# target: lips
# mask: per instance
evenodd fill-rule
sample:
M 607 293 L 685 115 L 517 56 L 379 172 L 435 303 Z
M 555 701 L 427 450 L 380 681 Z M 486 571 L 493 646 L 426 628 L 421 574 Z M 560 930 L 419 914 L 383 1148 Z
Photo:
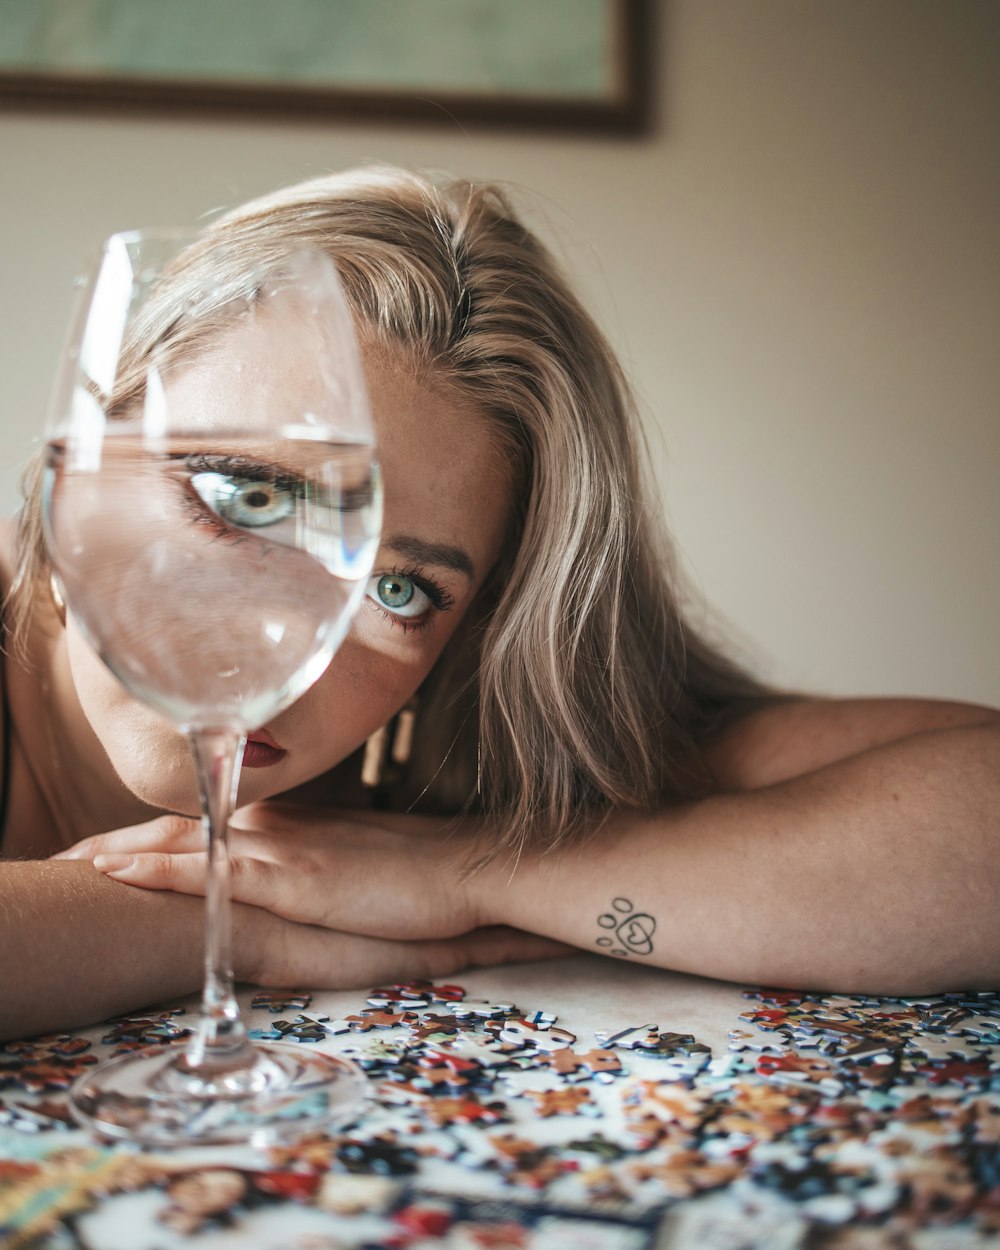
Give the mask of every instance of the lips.
M 248 736 L 243 757 L 243 766 L 247 768 L 265 768 L 275 765 L 288 754 L 265 729 L 258 729 Z

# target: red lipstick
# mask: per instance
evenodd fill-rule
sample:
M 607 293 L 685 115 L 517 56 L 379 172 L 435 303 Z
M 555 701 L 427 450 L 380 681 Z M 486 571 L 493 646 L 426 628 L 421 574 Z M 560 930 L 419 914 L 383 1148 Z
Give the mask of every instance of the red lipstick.
M 249 768 L 263 768 L 275 765 L 287 755 L 287 751 L 281 747 L 268 731 L 264 729 L 258 729 L 248 735 L 243 757 L 243 766 Z

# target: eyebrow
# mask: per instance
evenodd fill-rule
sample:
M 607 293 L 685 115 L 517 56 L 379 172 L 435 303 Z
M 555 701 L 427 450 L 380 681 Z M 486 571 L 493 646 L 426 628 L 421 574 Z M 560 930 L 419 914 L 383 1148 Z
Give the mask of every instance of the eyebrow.
M 446 544 L 430 542 L 414 536 L 397 534 L 384 539 L 386 547 L 407 558 L 424 563 L 432 564 L 462 573 L 471 581 L 475 578 L 474 564 L 468 553 L 462 548 Z

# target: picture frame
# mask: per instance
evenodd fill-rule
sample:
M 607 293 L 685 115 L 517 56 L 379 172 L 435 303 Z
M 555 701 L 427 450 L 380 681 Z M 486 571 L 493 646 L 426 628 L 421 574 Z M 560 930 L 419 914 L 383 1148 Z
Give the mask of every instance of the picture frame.
M 641 134 L 649 126 L 650 78 L 646 62 L 654 0 L 0 0 L 0 109 L 110 112 L 125 114 L 408 123 Z

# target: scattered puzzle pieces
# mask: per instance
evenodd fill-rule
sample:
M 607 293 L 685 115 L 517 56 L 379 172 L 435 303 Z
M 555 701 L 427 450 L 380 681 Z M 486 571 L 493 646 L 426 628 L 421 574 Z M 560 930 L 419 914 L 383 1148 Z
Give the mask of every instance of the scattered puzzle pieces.
M 597 1111 L 592 1102 L 588 1090 L 580 1087 L 569 1087 L 556 1090 L 526 1090 L 527 1096 L 535 1101 L 537 1113 L 543 1117 L 568 1114 L 593 1113 Z
M 420 1183 L 426 1161 L 440 1160 L 540 1203 L 567 1201 L 590 1214 L 602 1207 L 627 1222 L 637 1210 L 661 1211 L 692 1197 L 731 1204 L 781 1202 L 821 1240 L 838 1227 L 896 1236 L 942 1224 L 984 1239 L 1000 1234 L 1000 1000 L 996 994 L 944 994 L 904 1000 L 780 990 L 748 991 L 746 1011 L 734 1010 L 729 1050 L 715 1056 L 694 1036 L 665 1022 L 622 1026 L 580 1040 L 548 1010 L 466 999 L 463 987 L 416 980 L 373 990 L 359 1010 L 339 1021 L 308 1012 L 309 994 L 288 990 L 255 996 L 258 1036 L 330 1047 L 353 1057 L 369 1074 L 372 1096 L 366 1114 L 345 1133 L 316 1135 L 270 1152 L 267 1170 L 214 1169 L 212 1209 L 198 1216 L 199 1192 L 187 1173 L 116 1170 L 121 1186 L 159 1185 L 175 1232 L 238 1220 L 256 1204 L 284 1202 L 360 1216 L 377 1208 L 385 1222 L 380 1245 L 432 1244 L 447 1237 L 476 1248 L 491 1245 L 485 1222 L 469 1233 L 453 1216 L 455 1199 L 401 1190 Z M 6 1132 L 41 1135 L 68 1130 L 65 1087 L 99 1057 L 88 1040 L 68 1033 L 0 1045 L 0 1123 Z M 110 1021 L 101 1036 L 114 1049 L 169 1043 L 189 1031 L 171 1009 Z M 524 1210 L 512 1224 L 494 1221 L 498 1246 L 526 1246 Z M 28 1184 L 28 1175 L 0 1162 L 0 1185 Z M 653 1221 L 633 1244 L 646 1250 Z M 566 1245 L 587 1246 L 577 1229 Z
M 268 1010 L 271 1014 L 283 1014 L 292 1010 L 303 1011 L 311 1005 L 312 995 L 309 991 L 266 989 L 255 993 L 251 1001 L 251 1008 Z

